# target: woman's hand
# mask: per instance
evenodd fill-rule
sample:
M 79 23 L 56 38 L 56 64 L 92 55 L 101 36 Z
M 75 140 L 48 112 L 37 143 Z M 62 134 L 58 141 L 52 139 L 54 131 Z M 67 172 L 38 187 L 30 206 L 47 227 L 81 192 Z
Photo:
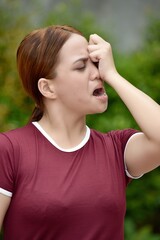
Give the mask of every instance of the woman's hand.
M 117 70 L 116 70 L 113 58 L 111 45 L 96 34 L 91 34 L 93 35 L 90 35 L 88 48 L 90 59 L 93 61 L 91 62 L 96 62 L 98 63 L 98 67 L 101 79 L 105 81 L 109 84 L 112 82 L 113 77 L 117 74 Z
M 112 50 L 110 44 L 103 40 L 102 38 L 95 34 L 90 36 L 88 48 L 90 58 L 94 62 L 99 62 L 99 71 L 100 77 L 112 87 L 117 93 L 127 107 L 137 123 L 143 134 L 139 134 L 135 136 L 128 143 L 125 150 L 125 162 L 129 171 L 132 176 L 138 176 L 152 170 L 160 165 L 160 106 L 152 99 L 144 93 L 135 87 L 120 75 L 116 70 L 112 54 Z

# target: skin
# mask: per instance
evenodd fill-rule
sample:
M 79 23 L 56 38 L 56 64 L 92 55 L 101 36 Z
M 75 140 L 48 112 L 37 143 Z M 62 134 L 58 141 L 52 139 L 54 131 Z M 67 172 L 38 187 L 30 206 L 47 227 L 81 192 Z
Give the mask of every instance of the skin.
M 4 217 L 9 206 L 11 199 L 11 198 L 2 194 L 0 194 L 0 230 L 2 227 L 2 225 Z
M 89 114 L 104 112 L 107 108 L 107 96 L 105 93 L 100 97 L 93 96 L 93 91 L 98 87 L 103 87 L 104 82 L 111 86 L 117 93 L 127 107 L 138 124 L 142 132 L 132 137 L 128 143 L 125 150 L 125 160 L 129 173 L 133 176 L 139 176 L 148 172 L 160 166 L 160 136 L 159 132 L 160 128 L 160 106 L 148 96 L 124 79 L 117 71 L 115 67 L 110 44 L 96 34 L 90 35 L 89 44 L 81 35 L 73 34 L 61 49 L 59 65 L 56 70 L 57 76 L 52 80 L 41 78 L 38 83 L 38 87 L 44 98 L 45 112 L 39 123 L 43 128 L 56 142 L 61 148 L 71 148 L 79 144 L 82 140 L 86 132 L 86 115 Z M 2 225 L 3 219 L 10 202 L 10 198 L 0 194 L 0 224 Z M 95 67 L 94 62 L 100 63 L 98 69 Z
M 39 122 L 40 124 L 45 130 L 57 143 L 61 148 L 69 148 L 73 147 L 81 142 L 86 132 L 86 114 L 100 113 L 105 111 L 107 107 L 108 99 L 106 94 L 100 97 L 93 96 L 93 92 L 96 88 L 103 87 L 104 81 L 101 80 L 98 69 L 89 57 L 88 47 L 88 43 L 85 38 L 74 33 L 64 45 L 60 53 L 60 62 L 56 70 L 57 76 L 53 80 L 41 79 L 39 81 L 39 89 L 44 97 L 45 109 L 45 113 L 43 117 Z
M 95 34 L 90 36 L 89 46 L 88 47 L 91 60 L 99 62 L 99 67 L 100 77 L 115 90 L 128 108 L 134 118 L 142 131 L 142 134 L 135 135 L 129 142 L 127 145 L 125 153 L 125 161 L 129 171 L 132 176 L 138 176 L 146 173 L 154 169 L 160 165 L 160 136 L 159 132 L 160 128 L 160 107 L 155 101 L 124 79 L 117 71 L 114 64 L 111 47 L 109 43 L 105 42 L 102 38 Z

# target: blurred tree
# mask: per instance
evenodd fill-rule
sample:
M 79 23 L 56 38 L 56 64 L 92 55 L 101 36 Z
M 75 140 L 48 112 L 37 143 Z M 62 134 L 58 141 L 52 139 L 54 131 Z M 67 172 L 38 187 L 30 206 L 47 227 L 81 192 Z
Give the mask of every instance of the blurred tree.
M 160 93 L 159 95 L 160 87 L 160 34 L 159 30 L 160 24 L 160 19 L 152 19 L 148 30 L 146 34 L 146 41 L 143 48 L 138 52 L 132 55 L 125 63 L 126 71 L 125 73 L 134 83 L 137 86 L 149 95 L 156 101 L 160 104 Z M 127 194 L 128 205 L 127 218 L 125 219 L 131 218 L 136 224 L 137 228 L 141 228 L 148 223 L 150 231 L 152 231 L 158 234 L 160 240 L 160 227 L 159 223 L 160 211 L 160 168 L 152 172 L 147 174 L 137 181 L 133 181 L 133 182 L 128 189 Z M 153 239 L 151 238 L 145 238 L 148 239 Z
M 26 122 L 26 117 L 28 114 L 28 104 L 29 100 L 24 93 L 18 80 L 18 76 L 16 68 L 16 51 L 18 44 L 26 32 L 28 28 L 27 19 L 25 15 L 20 11 L 18 11 L 21 5 L 19 5 L 19 1 L 13 1 L 4 1 L 0 2 L 0 36 L 1 34 L 0 43 L 0 86 L 1 90 L 0 97 L 0 130 L 2 131 L 17 127 Z
M 120 54 L 114 50 L 114 42 L 111 36 L 108 36 L 96 23 L 91 13 L 87 12 L 82 9 L 79 1 L 71 1 L 60 3 L 55 9 L 51 9 L 44 17 L 38 17 L 43 11 L 38 1 L 34 1 L 34 7 L 37 6 L 38 10 L 30 12 L 24 9 L 23 1 L 17 0 L 14 1 L 6 0 L 0 2 L 0 67 L 0 86 L 1 90 L 0 97 L 0 131 L 4 131 L 24 125 L 27 122 L 33 107 L 33 103 L 26 95 L 21 87 L 18 77 L 15 58 L 16 54 L 16 50 L 21 40 L 24 36 L 28 32 L 34 28 L 55 24 L 64 24 L 73 25 L 86 34 L 84 35 L 88 38 L 89 34 L 95 32 L 97 33 L 112 43 L 115 61 L 119 72 L 136 86 L 151 96 L 158 102 L 160 102 L 160 96 L 159 92 L 160 86 L 160 34 L 159 30 L 160 24 L 159 20 L 152 20 L 146 36 L 146 42 L 143 49 L 129 56 Z M 127 211 L 125 228 L 126 236 L 126 240 L 156 240 L 160 239 L 160 229 L 159 225 L 160 207 L 160 181 L 159 168 L 153 172 L 148 174 L 139 180 L 132 182 L 128 188 L 127 195 L 127 200 L 128 204 Z M 105 132 L 117 128 L 121 129 L 130 127 L 139 128 L 124 105 L 115 92 L 110 87 L 106 85 L 106 89 L 109 96 L 109 104 L 108 111 L 102 114 L 87 117 L 87 122 L 89 126 Z

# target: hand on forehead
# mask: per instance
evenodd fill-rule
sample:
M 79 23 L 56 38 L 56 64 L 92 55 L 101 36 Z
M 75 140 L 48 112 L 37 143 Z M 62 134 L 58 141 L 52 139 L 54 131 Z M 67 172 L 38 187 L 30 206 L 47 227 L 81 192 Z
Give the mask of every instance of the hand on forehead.
M 91 34 L 89 38 L 89 45 L 91 45 L 94 44 L 92 45 L 97 44 L 103 42 L 105 42 L 99 35 L 95 34 Z

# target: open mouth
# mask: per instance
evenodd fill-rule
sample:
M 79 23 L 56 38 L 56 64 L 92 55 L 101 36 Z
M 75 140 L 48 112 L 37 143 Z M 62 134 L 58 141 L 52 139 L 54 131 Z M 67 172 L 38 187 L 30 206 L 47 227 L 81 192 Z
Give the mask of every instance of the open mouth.
M 93 91 L 93 96 L 99 97 L 100 96 L 106 95 L 104 88 L 98 88 Z

